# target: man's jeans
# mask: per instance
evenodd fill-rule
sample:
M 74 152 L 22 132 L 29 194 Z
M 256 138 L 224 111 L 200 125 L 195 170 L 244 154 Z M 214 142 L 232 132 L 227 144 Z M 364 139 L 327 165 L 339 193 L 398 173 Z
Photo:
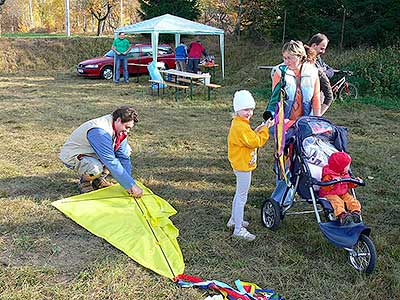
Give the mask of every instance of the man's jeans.
M 116 55 L 115 75 L 115 82 L 119 82 L 120 80 L 120 63 L 122 60 L 124 81 L 127 82 L 129 81 L 128 66 L 128 62 L 127 55 Z

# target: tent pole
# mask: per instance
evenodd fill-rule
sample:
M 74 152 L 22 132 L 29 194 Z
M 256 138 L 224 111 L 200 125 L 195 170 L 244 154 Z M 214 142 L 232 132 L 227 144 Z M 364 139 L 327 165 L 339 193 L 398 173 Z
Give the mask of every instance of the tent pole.
M 159 33 L 157 32 L 152 32 L 151 35 L 152 44 L 153 54 L 152 52 L 153 61 L 154 61 L 156 65 L 157 63 L 158 45 Z
M 116 70 L 116 54 L 114 51 L 114 57 L 113 55 L 114 60 L 113 67 L 113 82 L 115 82 Z M 114 41 L 117 38 L 118 34 L 118 33 L 114 31 Z
M 175 34 L 175 49 L 180 43 L 180 34 Z
M 222 80 L 224 80 L 224 73 L 225 69 L 224 64 L 224 34 L 220 34 L 220 44 L 221 60 L 222 77 Z

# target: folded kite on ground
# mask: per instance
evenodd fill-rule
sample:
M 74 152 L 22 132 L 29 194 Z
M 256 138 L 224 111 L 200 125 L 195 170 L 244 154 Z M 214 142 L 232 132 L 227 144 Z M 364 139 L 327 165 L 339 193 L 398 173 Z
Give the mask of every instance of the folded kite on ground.
M 53 202 L 52 205 L 74 221 L 92 233 L 104 239 L 140 264 L 163 276 L 173 279 L 184 271 L 184 260 L 177 239 L 179 233 L 178 229 L 174 226 L 169 217 L 176 214 L 176 210 L 166 201 L 140 183 L 136 181 L 143 190 L 143 196 L 138 199 L 133 198 L 118 184 L 102 189 L 88 193 L 71 197 Z

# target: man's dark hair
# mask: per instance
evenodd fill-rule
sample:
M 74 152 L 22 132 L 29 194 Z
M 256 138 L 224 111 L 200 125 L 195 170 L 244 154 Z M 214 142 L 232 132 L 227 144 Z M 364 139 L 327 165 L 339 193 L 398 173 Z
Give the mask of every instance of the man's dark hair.
M 119 32 L 118 35 L 119 37 L 121 34 L 125 34 L 125 32 Z
M 136 110 L 136 109 L 131 106 L 122 106 L 118 108 L 112 113 L 113 121 L 115 121 L 119 118 L 121 118 L 121 122 L 124 123 L 128 122 L 133 120 L 135 124 L 136 123 L 138 122 L 138 114 Z
M 329 42 L 329 40 L 326 35 L 321 33 L 316 33 L 318 34 L 313 35 L 310 40 L 308 44 L 309 45 L 311 46 L 313 44 L 319 45 L 321 42 L 325 40 Z

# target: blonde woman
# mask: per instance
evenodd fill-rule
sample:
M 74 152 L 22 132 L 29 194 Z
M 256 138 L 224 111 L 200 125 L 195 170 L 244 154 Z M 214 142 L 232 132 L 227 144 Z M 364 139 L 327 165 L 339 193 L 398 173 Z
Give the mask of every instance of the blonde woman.
M 320 89 L 320 85 L 317 68 L 315 67 L 316 51 L 308 46 L 304 46 L 301 41 L 295 41 L 291 40 L 282 47 L 282 54 L 284 62 L 274 68 L 272 76 L 273 82 L 272 86 L 273 94 L 263 116 L 266 121 L 274 116 L 277 104 L 279 100 L 279 89 L 284 88 L 286 96 L 284 107 L 285 128 L 289 129 L 292 124 L 300 117 L 310 115 L 321 116 Z M 276 183 L 276 187 L 271 197 L 279 203 L 284 196 L 287 187 L 286 182 L 277 178 Z M 291 200 L 293 191 L 291 188 L 284 198 Z M 284 200 L 282 204 L 288 204 Z
M 281 80 L 282 74 L 284 74 L 284 87 L 287 97 L 284 109 L 285 115 L 285 119 L 295 121 L 300 117 L 304 115 L 309 115 L 320 116 L 321 105 L 320 102 L 320 84 L 318 76 L 318 71 L 315 66 L 316 52 L 308 46 L 304 46 L 301 41 L 292 41 L 285 44 L 282 49 L 283 63 L 273 68 L 273 73 L 272 77 L 273 81 L 272 86 L 273 91 Z M 277 101 L 271 100 L 264 114 L 264 119 L 268 119 L 274 116 Z

